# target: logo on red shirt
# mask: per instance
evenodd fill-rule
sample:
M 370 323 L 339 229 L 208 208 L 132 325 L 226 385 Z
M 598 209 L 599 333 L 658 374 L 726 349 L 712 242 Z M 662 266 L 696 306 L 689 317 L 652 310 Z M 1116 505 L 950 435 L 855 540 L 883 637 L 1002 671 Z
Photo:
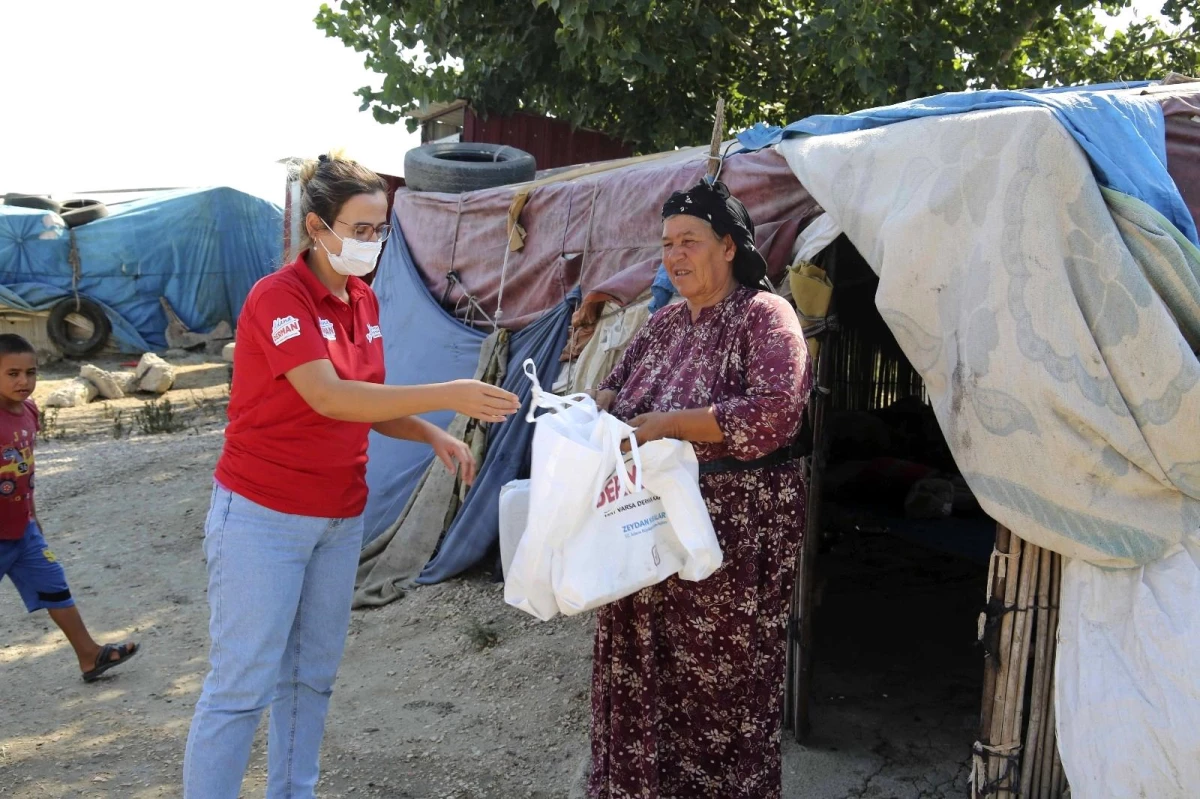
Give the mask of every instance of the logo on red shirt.
M 300 324 L 298 319 L 293 316 L 287 316 L 274 319 L 272 326 L 272 338 L 277 347 L 287 341 L 300 335 Z
M 379 326 L 368 324 L 367 329 L 366 342 L 370 343 L 375 340 L 383 337 Z
M 332 322 L 326 319 L 318 317 L 319 324 L 321 333 L 324 338 L 330 341 L 336 341 L 336 331 Z

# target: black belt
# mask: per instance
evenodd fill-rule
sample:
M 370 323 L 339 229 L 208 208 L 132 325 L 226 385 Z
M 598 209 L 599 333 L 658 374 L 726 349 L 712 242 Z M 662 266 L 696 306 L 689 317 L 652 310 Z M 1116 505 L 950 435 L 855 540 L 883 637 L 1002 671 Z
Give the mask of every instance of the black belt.
M 733 458 L 724 458 L 699 464 L 699 474 L 710 474 L 730 472 L 744 472 L 781 465 L 797 460 L 801 457 L 793 446 L 789 445 L 780 448 L 768 455 L 754 460 L 746 461 Z

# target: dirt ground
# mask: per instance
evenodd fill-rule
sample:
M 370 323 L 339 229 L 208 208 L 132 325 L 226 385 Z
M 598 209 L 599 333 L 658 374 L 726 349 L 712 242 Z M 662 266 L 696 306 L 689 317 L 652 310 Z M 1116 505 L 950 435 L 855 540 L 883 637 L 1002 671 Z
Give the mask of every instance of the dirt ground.
M 37 454 L 39 512 L 49 541 L 63 563 L 82 612 L 98 641 L 139 640 L 142 654 L 95 684 L 84 685 L 68 646 L 45 614 L 26 615 L 14 588 L 0 586 L 0 797 L 178 797 L 186 729 L 206 666 L 207 610 L 201 541 L 228 393 L 226 366 L 217 359 L 194 356 L 182 361 L 178 386 L 168 394 L 172 413 L 147 411 L 145 396 L 50 413 Z M 474 799 L 578 797 L 586 758 L 592 619 L 587 616 L 541 623 L 503 604 L 501 587 L 482 574 L 422 589 L 383 609 L 355 613 L 327 726 L 321 796 Z M 973 631 L 968 594 L 953 581 L 948 589 L 914 595 L 910 630 L 886 615 L 892 598 L 830 588 L 825 657 L 818 662 L 813 737 L 805 747 L 785 740 L 785 797 L 915 798 L 966 796 L 966 763 L 978 706 L 978 660 L 955 638 L 950 656 L 919 643 L 924 611 Z M 265 738 L 260 733 L 243 795 L 263 796 L 265 783 Z M 47 365 L 36 398 L 77 373 L 77 364 Z M 983 595 L 980 577 L 969 596 Z

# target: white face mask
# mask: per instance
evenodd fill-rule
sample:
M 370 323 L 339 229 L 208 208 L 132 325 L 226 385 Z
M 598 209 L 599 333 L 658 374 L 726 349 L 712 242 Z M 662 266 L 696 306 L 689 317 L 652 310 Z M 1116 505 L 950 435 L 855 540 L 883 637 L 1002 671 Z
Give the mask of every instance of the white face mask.
M 326 251 L 330 264 L 334 271 L 341 275 L 361 277 L 367 275 L 374 269 L 382 248 L 382 241 L 365 242 L 350 238 L 343 238 L 337 235 L 327 223 L 322 220 L 329 231 L 342 242 L 341 254 L 337 255 L 331 253 L 325 245 L 321 243 L 322 248 Z

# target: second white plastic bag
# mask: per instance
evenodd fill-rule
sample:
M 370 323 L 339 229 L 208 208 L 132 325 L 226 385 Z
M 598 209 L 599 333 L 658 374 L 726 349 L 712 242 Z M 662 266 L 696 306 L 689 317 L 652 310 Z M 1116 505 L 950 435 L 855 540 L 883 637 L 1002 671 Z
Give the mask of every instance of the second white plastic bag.
M 703 580 L 719 567 L 723 557 L 699 487 L 698 465 L 691 443 L 666 439 L 639 446 L 630 426 L 600 410 L 586 394 L 562 398 L 541 391 L 532 362 L 526 362 L 524 369 L 533 384 L 533 402 L 527 419 L 536 424 L 528 489 L 528 521 L 506 569 L 505 601 L 545 621 L 560 611 L 569 616 L 619 599 L 676 574 L 687 580 Z M 537 407 L 551 411 L 535 418 Z M 505 549 L 512 549 L 511 533 Z M 628 457 L 620 450 L 628 444 Z

